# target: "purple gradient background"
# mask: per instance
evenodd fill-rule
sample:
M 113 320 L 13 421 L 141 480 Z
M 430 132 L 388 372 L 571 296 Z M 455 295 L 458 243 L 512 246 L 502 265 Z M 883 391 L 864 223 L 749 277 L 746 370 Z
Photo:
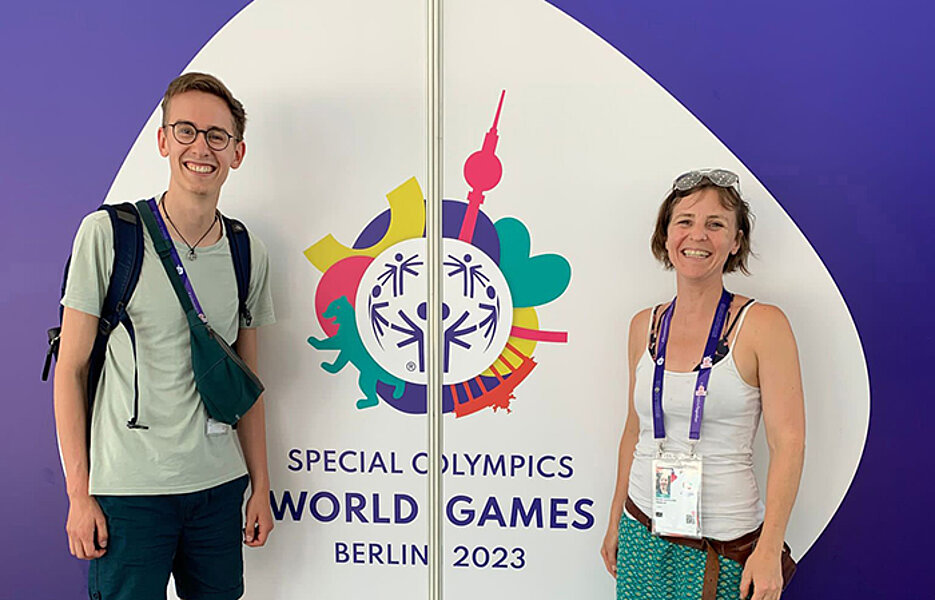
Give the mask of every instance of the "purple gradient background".
M 740 158 L 780 202 L 816 249 L 841 291 L 859 330 L 868 364 L 872 400 L 870 428 L 863 458 L 849 493 L 831 523 L 807 555 L 784 599 L 932 597 L 935 581 L 931 549 L 918 534 L 928 532 L 935 483 L 926 462 L 932 452 L 934 409 L 930 366 L 935 363 L 935 314 L 927 305 L 935 290 L 931 254 L 935 209 L 927 179 L 934 170 L 932 143 L 935 125 L 932 99 L 935 94 L 935 38 L 931 33 L 935 4 L 919 2 L 851 0 L 705 3 L 569 0 L 551 2 L 584 24 L 628 56 L 684 104 Z
M 2 459 L 0 506 L 7 528 L 0 552 L 0 598 L 7 600 L 75 600 L 87 597 L 86 563 L 69 557 L 64 528 L 67 504 L 54 433 L 50 385 L 39 382 L 45 330 L 58 319 L 56 301 L 60 293 L 61 272 L 80 218 L 102 202 L 126 154 L 161 97 L 167 82 L 180 72 L 207 40 L 248 2 L 162 0 L 144 3 L 113 1 L 80 2 L 34 0 L 30 2 L 4 2 L 0 16 L 0 133 L 0 188 L 2 192 L 0 254 L 3 258 L 0 303 L 8 327 L 3 343 L 1 367 L 8 412 L 0 422 L 0 455 Z
M 931 507 L 924 495 L 935 491 L 927 466 L 934 409 L 926 367 L 935 363 L 935 318 L 925 305 L 935 286 L 928 256 L 935 209 L 927 197 L 935 119 L 929 105 L 935 89 L 935 40 L 928 29 L 935 18 L 935 5 L 919 2 L 792 1 L 780 3 L 723 2 L 700 9 L 693 3 L 642 3 L 602 0 L 552 1 L 622 51 L 670 91 L 734 151 L 782 203 L 821 256 L 844 295 L 860 331 L 870 370 L 873 409 L 867 449 L 853 486 L 834 520 L 807 556 L 786 598 L 877 598 L 904 591 L 919 598 L 935 588 L 929 548 L 912 538 L 913 523 L 924 525 Z M 3 344 L 2 371 L 10 413 L 2 421 L 0 510 L 6 517 L 0 599 L 85 599 L 85 564 L 68 557 L 63 525 L 67 507 L 53 431 L 50 386 L 38 382 L 45 330 L 55 319 L 61 267 L 80 217 L 101 202 L 126 153 L 170 80 L 214 33 L 248 2 L 234 1 L 130 3 L 107 0 L 80 4 L 62 1 L 4 2 L 0 24 L 0 78 L 0 183 L 2 187 L 2 282 L 0 305 L 10 328 Z

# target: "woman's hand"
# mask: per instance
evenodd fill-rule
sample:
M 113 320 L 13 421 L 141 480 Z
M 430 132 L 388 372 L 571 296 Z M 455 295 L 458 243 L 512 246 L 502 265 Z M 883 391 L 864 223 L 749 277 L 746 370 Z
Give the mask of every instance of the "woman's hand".
M 607 570 L 612 576 L 616 578 L 617 570 L 618 534 L 613 522 L 608 525 L 608 529 L 602 542 L 600 553 Z
M 781 553 L 765 549 L 763 546 L 758 546 L 749 557 L 743 570 L 740 587 L 740 597 L 745 599 L 749 596 L 752 584 L 753 594 L 750 600 L 778 600 L 782 591 L 783 581 L 782 576 Z

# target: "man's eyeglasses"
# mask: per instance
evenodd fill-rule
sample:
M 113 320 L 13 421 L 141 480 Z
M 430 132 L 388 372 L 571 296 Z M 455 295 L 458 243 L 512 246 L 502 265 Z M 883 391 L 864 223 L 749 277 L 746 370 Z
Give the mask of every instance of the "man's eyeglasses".
M 212 127 L 205 130 L 197 128 L 193 123 L 185 121 L 178 121 L 178 122 L 167 124 L 164 127 L 170 128 L 176 141 L 184 145 L 190 145 L 195 141 L 199 133 L 203 133 L 207 144 L 212 150 L 218 151 L 222 151 L 226 149 L 232 139 L 240 140 L 222 128 L 216 127 Z
M 673 188 L 681 192 L 689 191 L 700 184 L 703 179 L 707 179 L 717 186 L 727 188 L 733 187 L 740 194 L 739 183 L 739 176 L 731 171 L 723 169 L 701 169 L 687 172 L 680 175 L 673 181 Z

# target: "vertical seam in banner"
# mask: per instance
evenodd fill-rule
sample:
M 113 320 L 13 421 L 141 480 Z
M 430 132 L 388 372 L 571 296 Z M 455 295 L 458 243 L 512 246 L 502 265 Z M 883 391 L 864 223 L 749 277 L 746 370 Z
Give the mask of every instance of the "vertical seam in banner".
M 443 93 L 442 72 L 443 68 L 442 45 L 443 22 L 442 11 L 443 0 L 427 0 L 427 137 L 426 266 L 428 270 L 427 353 L 427 387 L 426 391 L 428 436 L 428 540 L 429 600 L 443 600 L 443 507 L 442 450 L 443 446 L 441 334 L 442 328 L 442 273 L 443 147 Z

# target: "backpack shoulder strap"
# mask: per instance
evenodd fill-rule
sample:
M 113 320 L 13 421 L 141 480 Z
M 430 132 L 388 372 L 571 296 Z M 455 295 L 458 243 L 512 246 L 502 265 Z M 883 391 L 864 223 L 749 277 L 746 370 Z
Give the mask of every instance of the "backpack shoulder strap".
M 107 336 L 125 316 L 126 307 L 139 279 L 143 256 L 143 238 L 142 225 L 137 210 L 131 202 L 115 205 L 103 205 L 99 208 L 106 211 L 110 218 L 114 235 L 114 256 L 111 277 L 102 307 L 99 322 L 99 332 Z
M 123 324 L 129 336 L 134 355 L 134 415 L 127 424 L 131 429 L 148 429 L 138 423 L 139 403 L 139 389 L 135 334 L 133 326 L 126 309 L 140 277 L 143 260 L 143 229 L 140 216 L 132 203 L 125 203 L 117 205 L 102 205 L 98 209 L 107 212 L 112 227 L 114 254 L 111 273 L 100 313 L 98 328 L 88 360 L 87 390 L 88 413 L 86 425 L 86 439 L 90 449 L 91 417 L 97 388 L 103 368 L 110 334 L 119 324 Z M 43 380 L 47 379 L 53 356 L 57 357 L 61 329 L 60 325 L 48 331 L 49 345 L 42 375 Z M 67 281 L 70 263 L 69 257 L 63 279 L 63 297 Z
M 90 359 L 89 388 L 93 391 L 103 363 L 103 355 L 110 332 L 123 320 L 127 320 L 125 309 L 138 281 L 142 263 L 143 249 L 142 226 L 135 208 L 129 203 L 115 205 L 102 205 L 96 210 L 104 210 L 108 215 L 112 226 L 114 254 L 111 273 L 100 314 L 97 338 L 93 347 Z M 59 304 L 59 326 L 48 330 L 49 346 L 42 374 L 42 381 L 47 380 L 53 357 L 57 357 L 63 310 L 63 306 Z M 71 256 L 66 262 L 62 285 L 61 296 L 64 297 L 70 268 Z
M 132 203 L 123 203 L 116 205 L 102 205 L 101 208 L 107 212 L 110 218 L 114 234 L 114 260 L 108 289 L 101 310 L 98 333 L 93 347 L 89 365 L 88 388 L 89 413 L 94 399 L 97 386 L 103 366 L 109 335 L 118 324 L 123 324 L 129 336 L 134 356 L 134 414 L 127 424 L 130 429 L 148 429 L 138 423 L 139 407 L 139 395 L 135 331 L 126 309 L 139 279 L 143 261 L 143 227 L 139 213 Z
M 237 286 L 239 309 L 240 315 L 248 327 L 252 321 L 252 316 L 246 304 L 250 285 L 251 263 L 251 251 L 249 234 L 242 222 L 222 215 L 231 253 Z

